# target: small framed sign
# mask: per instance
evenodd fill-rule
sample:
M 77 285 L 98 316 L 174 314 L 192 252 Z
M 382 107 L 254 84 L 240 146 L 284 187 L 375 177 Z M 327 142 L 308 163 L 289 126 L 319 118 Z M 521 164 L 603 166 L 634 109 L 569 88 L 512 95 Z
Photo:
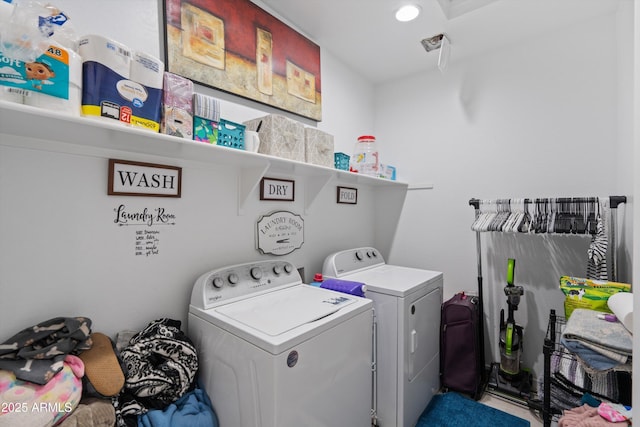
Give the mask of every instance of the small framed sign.
M 346 187 L 342 187 L 338 186 L 337 189 L 337 203 L 342 204 L 357 204 L 357 194 L 358 190 L 355 188 Z
M 108 195 L 147 196 L 181 198 L 181 176 L 182 168 L 173 166 L 113 159 L 109 159 Z
M 260 188 L 260 200 L 290 201 L 294 201 L 295 191 L 295 181 L 282 179 L 270 178 L 265 178 L 261 179 Z

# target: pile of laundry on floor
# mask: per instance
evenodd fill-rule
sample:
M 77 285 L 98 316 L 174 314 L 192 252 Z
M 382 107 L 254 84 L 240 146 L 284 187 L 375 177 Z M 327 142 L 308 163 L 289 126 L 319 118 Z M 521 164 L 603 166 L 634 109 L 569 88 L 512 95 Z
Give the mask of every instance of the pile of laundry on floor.
M 590 402 L 569 410 L 565 410 L 558 422 L 558 427 L 625 427 L 631 425 L 632 415 L 630 409 L 622 405 L 586 399 Z
M 561 335 L 561 347 L 552 355 L 551 362 L 552 383 L 551 396 L 553 406 L 564 409 L 563 415 L 560 419 L 559 427 L 606 426 L 628 426 L 631 421 L 631 383 L 633 338 L 630 331 L 612 315 L 593 310 L 580 308 L 574 310 L 567 320 Z
M 218 421 L 206 392 L 197 384 L 198 362 L 197 352 L 191 341 L 180 329 L 181 322 L 167 318 L 156 320 L 139 332 L 123 332 L 114 340 L 101 333 L 91 331 L 92 321 L 85 317 L 57 317 L 24 329 L 0 345 L 0 427 L 16 426 L 33 427 L 55 426 L 66 427 L 166 427 L 173 426 L 218 427 Z

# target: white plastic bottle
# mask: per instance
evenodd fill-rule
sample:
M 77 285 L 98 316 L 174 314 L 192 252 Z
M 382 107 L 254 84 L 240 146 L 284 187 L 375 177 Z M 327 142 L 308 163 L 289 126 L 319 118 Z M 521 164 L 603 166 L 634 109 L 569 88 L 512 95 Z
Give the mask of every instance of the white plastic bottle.
M 375 136 L 367 135 L 359 136 L 357 142 L 355 145 L 353 154 L 350 159 L 350 171 L 370 176 L 377 177 L 379 174 L 379 154 Z

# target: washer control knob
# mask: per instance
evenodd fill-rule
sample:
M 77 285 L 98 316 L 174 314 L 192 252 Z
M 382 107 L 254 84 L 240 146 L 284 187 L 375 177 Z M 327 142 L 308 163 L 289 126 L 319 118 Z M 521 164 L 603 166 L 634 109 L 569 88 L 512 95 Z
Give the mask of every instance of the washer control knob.
M 223 287 L 224 281 L 219 277 L 215 277 L 212 282 L 213 287 L 217 289 L 219 289 Z
M 374 258 L 376 258 L 378 255 L 376 251 L 374 250 L 372 250 L 371 253 Z
M 290 274 L 293 270 L 293 266 L 290 264 L 285 264 L 284 267 L 284 271 L 288 274 Z
M 362 261 L 363 260 L 363 256 L 361 252 L 360 251 L 356 251 L 355 254 L 355 256 L 358 261 Z
M 371 251 L 367 251 L 366 254 L 368 258 L 372 258 L 372 253 Z
M 279 266 L 277 265 L 273 267 L 273 273 L 276 275 L 280 275 L 282 272 L 282 268 Z
M 250 269 L 250 274 L 253 279 L 258 280 L 262 277 L 262 270 L 258 267 L 254 267 Z
M 231 285 L 235 285 L 239 282 L 239 278 L 237 274 L 235 273 L 231 273 L 228 277 L 228 281 Z

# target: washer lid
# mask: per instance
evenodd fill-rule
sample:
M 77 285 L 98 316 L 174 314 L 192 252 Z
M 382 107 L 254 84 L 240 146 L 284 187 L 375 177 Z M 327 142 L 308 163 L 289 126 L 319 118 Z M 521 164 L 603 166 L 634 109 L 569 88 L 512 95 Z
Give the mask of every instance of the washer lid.
M 342 276 L 342 279 L 355 281 L 365 283 L 367 292 L 374 292 L 403 297 L 433 283 L 442 279 L 443 275 L 441 272 L 420 269 L 394 265 L 385 264 L 380 266 L 348 275 Z
M 328 316 L 357 301 L 357 299 L 348 295 L 331 292 L 316 292 L 320 289 L 308 286 L 297 286 L 287 289 L 262 295 L 258 297 L 250 298 L 220 307 L 215 311 L 237 322 L 269 336 L 276 337 L 306 324 L 312 323 Z

